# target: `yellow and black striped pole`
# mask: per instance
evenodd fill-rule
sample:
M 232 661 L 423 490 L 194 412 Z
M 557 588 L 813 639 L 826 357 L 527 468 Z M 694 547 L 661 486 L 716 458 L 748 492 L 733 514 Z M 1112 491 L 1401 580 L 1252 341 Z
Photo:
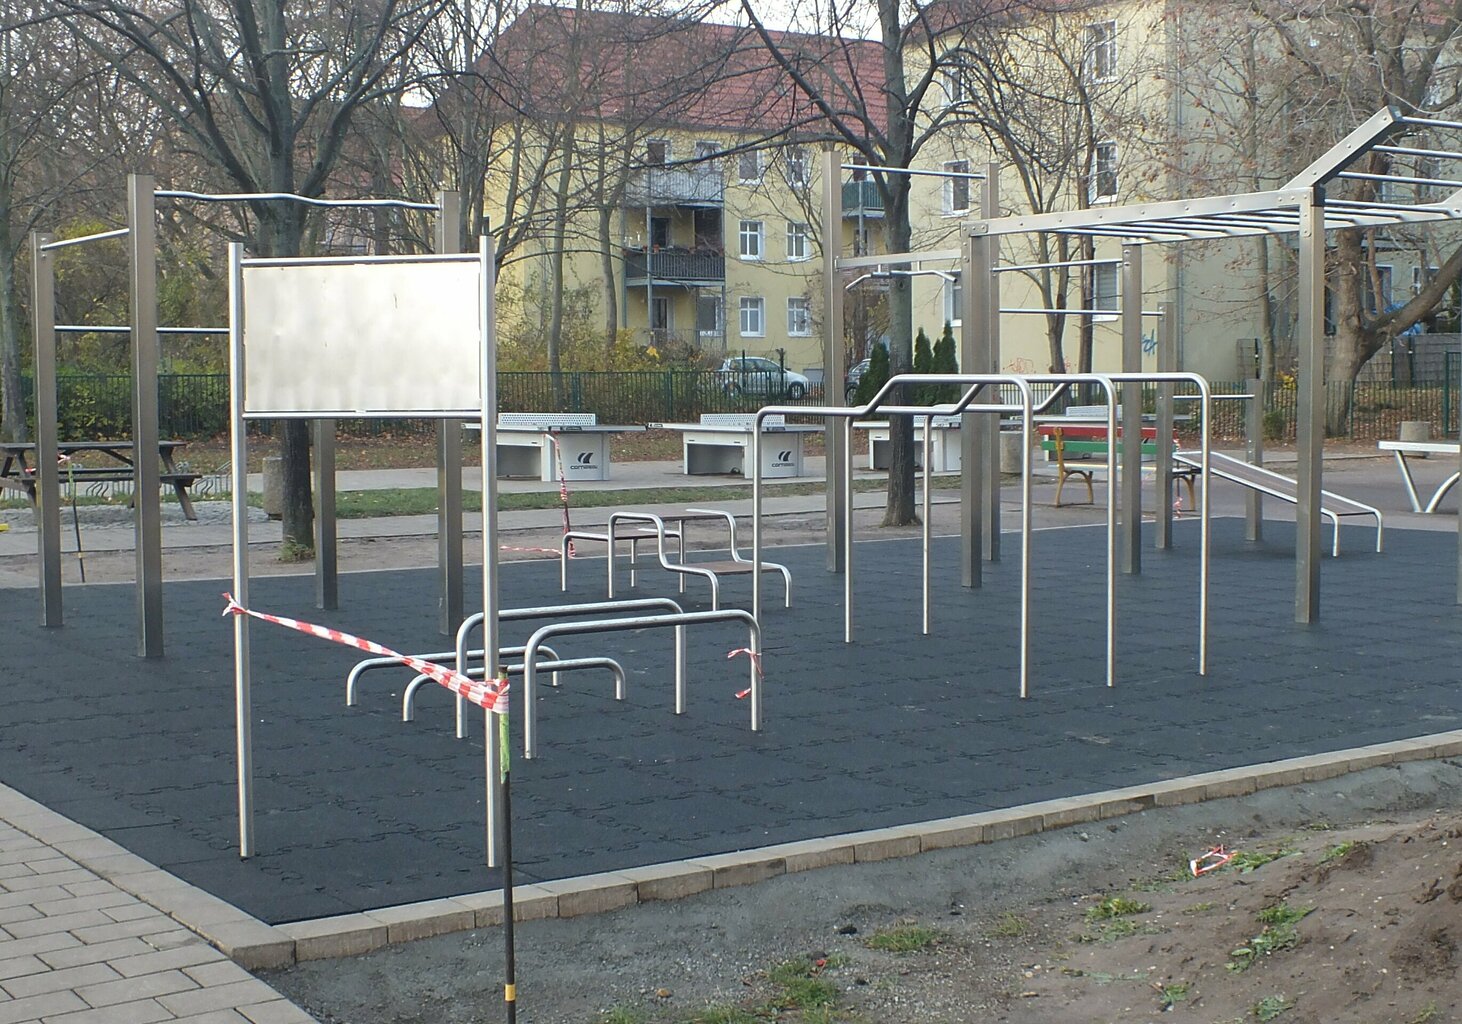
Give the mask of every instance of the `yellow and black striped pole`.
M 509 720 L 504 701 L 504 710 L 498 713 L 498 718 L 503 825 L 503 895 L 505 950 L 505 970 L 504 999 L 508 1024 L 516 1024 L 516 986 L 512 857 L 512 824 L 510 773 L 511 751 Z M 499 681 L 500 690 L 506 691 L 508 680 L 505 674 Z

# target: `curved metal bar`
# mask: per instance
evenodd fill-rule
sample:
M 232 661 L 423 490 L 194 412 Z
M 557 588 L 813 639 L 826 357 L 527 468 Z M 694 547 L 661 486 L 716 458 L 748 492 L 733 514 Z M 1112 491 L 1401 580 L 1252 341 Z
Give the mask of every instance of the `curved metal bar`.
M 125 237 L 129 234 L 130 228 L 121 228 L 103 232 L 56 240 L 39 246 L 40 251 L 45 252 L 57 250 L 68 247 L 105 240 Z
M 405 665 L 403 657 L 377 657 L 358 662 L 349 672 L 346 683 L 346 706 L 356 706 L 358 702 L 358 689 L 360 678 L 364 673 L 375 670 Z M 414 656 L 422 660 L 437 662 L 455 656 L 457 652 L 453 651 L 436 652 Z M 500 656 L 518 655 L 522 653 L 521 647 L 506 647 L 499 650 Z M 481 659 L 485 653 L 480 649 L 465 652 L 467 659 Z M 425 678 L 419 675 L 415 678 Z
M 402 702 L 402 722 L 414 721 L 414 699 L 420 688 L 433 680 L 425 674 L 417 674 L 403 691 Z M 544 645 L 539 649 L 549 655 L 548 659 L 540 663 L 541 668 L 553 670 L 553 686 L 558 687 L 558 674 L 564 664 L 569 664 L 573 667 L 580 667 L 574 662 L 594 659 L 561 659 L 555 650 Z M 522 656 L 524 652 L 522 647 L 500 648 L 500 657 Z M 482 678 L 485 671 L 485 667 L 470 667 L 461 673 L 470 678 Z M 617 688 L 618 699 L 623 699 L 623 684 Z M 479 657 L 482 652 L 472 652 Z
M 157 198 L 185 199 L 199 202 L 276 201 L 291 201 L 311 206 L 324 207 L 364 208 L 377 207 L 434 211 L 441 209 L 438 203 L 385 199 L 333 200 L 282 192 L 265 193 L 209 194 L 180 190 L 156 190 L 153 195 Z
M 762 705 L 761 630 L 754 616 L 742 608 L 614 619 L 551 623 L 541 627 L 531 635 L 524 648 L 523 700 L 524 744 L 525 758 L 533 758 L 536 752 L 536 652 L 543 642 L 554 636 L 633 630 L 671 626 L 679 628 L 690 624 L 739 620 L 747 625 L 749 632 L 751 719 L 751 731 L 760 731 Z
M 610 612 L 646 610 L 656 608 L 679 612 L 683 610 L 679 604 L 669 598 L 639 598 L 626 600 L 504 609 L 497 614 L 499 622 L 559 616 L 575 616 Z M 482 613 L 475 613 L 464 618 L 456 632 L 454 668 L 461 672 L 468 658 L 467 643 L 472 630 L 481 627 L 484 617 Z M 680 657 L 677 663 L 677 670 L 683 673 L 684 663 L 683 645 L 680 645 Z M 459 740 L 465 737 L 465 730 L 460 720 L 456 735 Z

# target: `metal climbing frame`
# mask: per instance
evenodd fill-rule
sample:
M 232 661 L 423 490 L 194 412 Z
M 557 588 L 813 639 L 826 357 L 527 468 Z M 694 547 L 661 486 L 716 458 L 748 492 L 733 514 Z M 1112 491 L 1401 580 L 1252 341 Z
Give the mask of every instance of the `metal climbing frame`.
M 1142 246 L 1280 234 L 1298 234 L 1298 487 L 1294 619 L 1309 624 L 1320 617 L 1321 507 L 1324 422 L 1324 342 L 1325 236 L 1326 230 L 1432 224 L 1462 219 L 1462 178 L 1350 171 L 1349 167 L 1372 152 L 1452 162 L 1462 160 L 1462 149 L 1393 145 L 1394 140 L 1462 133 L 1462 122 L 1407 116 L 1390 106 L 1379 111 L 1279 189 L 1269 191 L 1005 217 L 989 206 L 964 226 L 963 267 L 965 310 L 961 366 L 974 372 L 990 369 L 999 361 L 998 240 L 1005 236 L 1047 233 L 1115 239 L 1122 241 L 1122 367 L 1125 374 L 1140 370 L 1140 318 Z M 971 544 L 970 529 L 980 511 L 967 498 L 972 479 L 998 490 L 998 465 L 988 447 L 978 448 L 970 440 L 964 452 L 967 500 L 963 509 L 964 559 L 977 580 L 979 553 Z M 1329 198 L 1326 189 L 1352 179 L 1369 183 L 1376 195 L 1387 195 L 1375 185 L 1395 182 L 1391 197 L 1418 197 L 1414 203 L 1395 198 L 1364 200 Z M 1438 202 L 1421 202 L 1419 190 L 1405 186 L 1418 183 L 1457 189 Z M 1139 516 L 1127 526 L 1129 570 L 1135 573 Z M 1458 601 L 1462 604 L 1462 545 L 1458 543 Z M 860 265 L 858 260 L 840 260 L 841 267 Z M 1177 327 L 1163 333 L 1170 346 Z M 1137 414 L 1131 402 L 1126 417 Z

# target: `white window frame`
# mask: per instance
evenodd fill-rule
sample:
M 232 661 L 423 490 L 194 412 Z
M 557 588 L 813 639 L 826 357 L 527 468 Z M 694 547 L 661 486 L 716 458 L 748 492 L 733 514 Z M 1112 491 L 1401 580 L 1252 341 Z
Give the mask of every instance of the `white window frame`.
M 1084 80 L 1093 83 L 1113 82 L 1118 76 L 1118 43 L 1117 24 L 1115 20 L 1107 20 L 1088 24 L 1085 29 L 1085 42 L 1083 66 Z
M 1120 186 L 1118 143 L 1113 140 L 1102 140 L 1093 146 L 1091 171 L 1088 186 L 1090 203 L 1110 203 L 1116 200 Z M 1109 191 L 1099 191 L 1104 173 L 1110 177 L 1111 187 Z M 1110 161 L 1103 161 L 1103 153 L 1110 153 Z
M 811 302 L 806 296 L 792 296 L 787 299 L 787 336 L 792 337 L 812 337 Z
M 942 194 L 943 200 L 943 216 L 949 217 L 967 214 L 971 210 L 972 194 L 971 183 L 972 177 L 946 177 L 943 182 Z M 972 173 L 970 162 L 966 160 L 945 161 L 941 167 L 946 174 L 968 175 Z M 961 190 L 964 206 L 957 205 Z
M 785 148 L 783 155 L 787 183 L 793 187 L 804 188 L 811 183 L 811 154 L 808 147 L 800 145 L 792 145 Z
M 756 185 L 761 183 L 765 170 L 763 158 L 763 153 L 759 150 L 748 150 L 737 154 L 737 172 L 739 184 L 748 185 Z M 755 167 L 755 176 L 747 177 L 745 173 L 747 168 L 746 163 L 749 159 Z
M 765 299 L 760 296 L 744 296 L 739 299 L 739 335 L 744 338 L 751 337 L 765 337 L 766 330 L 765 315 Z
M 1091 318 L 1094 324 L 1119 320 L 1121 308 L 1121 284 L 1120 267 L 1116 262 L 1095 264 L 1092 268 L 1091 309 L 1111 310 L 1111 315 L 1095 315 Z M 1110 290 L 1108 294 L 1100 285 L 1103 277 L 1110 277 Z M 1110 305 L 1101 305 L 1104 298 L 1110 298 Z
M 810 248 L 809 225 L 803 222 L 794 222 L 788 221 L 786 235 L 786 257 L 789 262 L 799 262 L 811 260 Z
M 956 107 L 965 101 L 966 97 L 964 67 L 957 62 L 952 63 L 941 72 L 941 83 L 943 87 L 946 108 Z
M 707 140 L 698 140 L 695 144 L 693 151 L 695 160 L 708 160 L 714 158 L 720 151 L 720 147 L 716 142 Z
M 741 220 L 739 224 L 738 237 L 739 243 L 738 250 L 740 259 L 747 261 L 760 261 L 764 259 L 765 247 L 765 241 L 764 222 L 759 220 Z M 754 251 L 751 251 L 750 243 L 754 243 Z
M 957 327 L 962 325 L 963 298 L 963 285 L 960 273 L 954 272 L 950 278 L 944 281 L 945 321 Z

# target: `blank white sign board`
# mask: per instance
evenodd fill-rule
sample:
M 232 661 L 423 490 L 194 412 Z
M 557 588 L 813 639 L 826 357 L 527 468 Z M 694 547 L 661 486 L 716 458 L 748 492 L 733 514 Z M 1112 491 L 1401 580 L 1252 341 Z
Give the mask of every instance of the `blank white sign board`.
M 412 416 L 481 414 L 481 261 L 473 260 L 357 263 L 343 262 L 241 266 L 245 416 Z

